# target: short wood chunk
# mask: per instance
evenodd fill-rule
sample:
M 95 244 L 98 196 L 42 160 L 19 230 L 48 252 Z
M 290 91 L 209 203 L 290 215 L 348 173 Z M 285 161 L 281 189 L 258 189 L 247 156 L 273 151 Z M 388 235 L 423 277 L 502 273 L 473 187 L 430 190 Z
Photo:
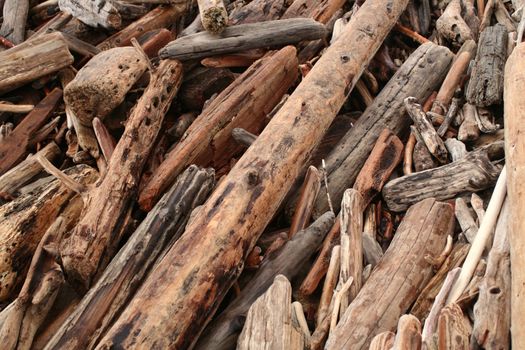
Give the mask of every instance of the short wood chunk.
M 210 169 L 200 169 L 195 166 L 190 166 L 184 173 L 180 175 L 175 183 L 148 215 L 104 271 L 97 283 L 88 291 L 74 311 L 56 332 L 46 346 L 46 349 L 81 348 L 92 348 L 107 329 L 113 319 L 130 299 L 164 251 L 180 236 L 192 210 L 197 206 L 203 203 L 214 184 L 214 172 Z
M 462 13 L 462 0 L 452 0 L 447 6 L 443 13 L 436 22 L 436 28 L 439 33 L 450 41 L 454 41 L 462 45 L 466 40 L 474 39 L 474 34 L 461 15 Z
M 16 46 L 6 51 L 0 52 L 0 94 L 13 90 L 30 82 L 47 75 L 55 72 L 73 63 L 74 59 L 69 50 L 66 42 L 59 33 L 54 33 L 41 36 L 36 40 L 32 40 Z
M 475 219 L 469 209 L 464 199 L 462 198 L 457 198 L 455 202 L 455 211 L 456 217 L 460 225 L 462 232 L 470 244 L 473 242 L 478 230 L 478 226 Z
M 472 328 L 469 321 L 463 313 L 460 307 L 456 303 L 452 303 L 441 310 L 441 311 L 438 321 L 438 349 L 442 349 L 459 350 L 468 349 L 470 345 L 470 336 L 472 332 Z
M 373 104 L 367 108 L 363 114 L 335 147 L 326 160 L 330 196 L 334 206 L 334 210 L 338 211 L 343 194 L 346 189 L 352 186 L 359 172 L 369 156 L 381 132 L 387 128 L 397 135 L 407 131 L 408 125 L 408 120 L 403 102 L 405 98 L 412 96 L 423 101 L 432 91 L 436 90 L 448 71 L 453 55 L 447 48 L 430 43 L 420 46 L 405 62 L 375 99 Z M 314 217 L 318 216 L 328 210 L 328 204 L 325 196 L 319 196 L 316 202 Z M 322 186 L 321 193 L 327 190 Z
M 330 335 L 326 344 L 326 349 L 367 349 L 373 337 L 381 332 L 394 330 L 401 314 L 405 313 L 417 297 L 423 288 L 433 275 L 433 267 L 425 260 L 424 255 L 437 256 L 443 249 L 447 235 L 451 233 L 454 221 L 454 214 L 451 206 L 432 199 L 426 199 L 413 206 L 408 210 L 383 258 L 373 271 L 357 297 L 349 306 L 346 312 L 335 329 Z
M 369 350 L 391 350 L 394 343 L 395 337 L 395 333 L 394 333 L 390 331 L 386 331 L 376 335 L 372 340 L 370 344 Z
M 37 187 L 30 193 L 0 207 L 0 301 L 5 301 L 14 296 L 13 294 L 24 280 L 31 258 L 44 234 L 48 228 L 61 213 L 75 194 L 73 191 L 60 184 L 59 180 L 55 180 Z M 67 170 L 64 172 L 78 182 L 86 184 L 95 180 L 97 174 L 92 168 L 82 165 Z
M 116 107 L 122 103 L 127 93 L 147 69 L 147 62 L 134 47 L 122 47 L 104 51 L 93 57 L 83 68 L 79 70 L 74 79 L 64 88 L 64 100 L 66 105 L 83 125 L 91 127 L 93 118 L 97 117 L 102 120 Z
M 58 3 L 60 10 L 70 14 L 77 18 L 84 23 L 93 27 L 103 27 L 109 29 L 118 29 L 122 24 L 122 18 L 117 9 L 113 0 L 92 0 L 88 1 L 76 0 L 59 0 Z
M 469 103 L 464 103 L 462 110 L 463 120 L 458 130 L 458 140 L 463 141 L 471 141 L 475 140 L 480 136 L 480 132 L 476 118 L 476 106 Z
M 30 0 L 6 0 L 3 4 L 3 22 L 0 28 L 0 35 L 11 41 L 15 45 L 22 43 L 25 40 L 26 24 L 30 4 Z
M 501 170 L 499 166 L 493 164 L 489 159 L 486 150 L 472 151 L 465 157 L 458 161 L 444 165 L 440 167 L 406 175 L 393 180 L 387 183 L 383 189 L 383 197 L 390 209 L 394 211 L 404 211 L 411 205 L 423 199 L 433 197 L 439 200 L 445 200 L 453 198 L 460 194 L 479 191 L 490 187 L 494 185 Z
M 422 344 L 421 331 L 421 323 L 415 316 L 411 315 L 402 315 L 399 320 L 397 328 L 397 331 L 392 349 L 393 350 L 416 350 L 421 349 Z
M 182 37 L 170 43 L 166 47 L 159 51 L 160 58 L 176 58 L 182 60 L 197 59 L 213 55 L 237 52 L 251 49 L 295 44 L 302 41 L 309 40 L 316 40 L 324 37 L 326 33 L 325 27 L 321 24 L 311 19 L 298 19 L 293 19 L 269 21 L 260 23 L 244 24 L 228 27 L 223 32 L 218 35 L 214 35 L 207 32 L 203 32 Z
M 254 302 L 247 315 L 245 325 L 240 335 L 237 346 L 237 350 L 275 350 L 302 349 L 305 345 L 305 340 L 299 326 L 294 323 L 292 317 L 291 295 L 292 291 L 290 283 L 284 276 L 278 275 L 268 290 Z
M 202 24 L 204 29 L 212 33 L 218 33 L 222 32 L 228 23 L 228 14 L 225 7 L 223 0 L 199 0 L 197 1 Z
M 480 35 L 476 57 L 466 92 L 466 98 L 468 102 L 480 107 L 484 107 L 501 103 L 503 95 L 504 68 L 507 55 L 507 45 L 508 35 L 505 26 L 501 24 L 496 24 L 483 30 Z

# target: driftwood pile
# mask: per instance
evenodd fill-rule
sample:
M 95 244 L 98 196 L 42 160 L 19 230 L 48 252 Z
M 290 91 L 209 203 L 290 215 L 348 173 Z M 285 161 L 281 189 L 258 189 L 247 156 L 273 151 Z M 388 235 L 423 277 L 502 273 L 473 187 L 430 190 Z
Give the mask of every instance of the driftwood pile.
M 287 0 L 46 0 L 0 0 L 0 243 L 0 336 L 2 349 L 396 349 L 525 349 L 525 237 L 522 222 L 525 212 L 525 100 L 522 90 L 525 82 L 525 2 L 521 0 Z

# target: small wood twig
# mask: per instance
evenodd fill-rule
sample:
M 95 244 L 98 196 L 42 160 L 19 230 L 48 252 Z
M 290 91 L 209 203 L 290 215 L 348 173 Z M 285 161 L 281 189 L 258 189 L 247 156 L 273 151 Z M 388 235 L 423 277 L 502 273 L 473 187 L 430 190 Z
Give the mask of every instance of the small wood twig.
M 424 43 L 429 42 L 429 40 L 418 33 L 414 31 L 407 27 L 406 27 L 399 23 L 395 23 L 394 29 L 400 33 L 401 33 L 415 41 L 421 44 L 426 44 Z
M 44 170 L 55 177 L 65 185 L 68 188 L 72 190 L 81 196 L 85 196 L 88 188 L 84 185 L 77 182 L 57 168 L 45 157 L 42 154 L 38 153 L 34 155 L 34 156 L 40 164 Z
M 21 113 L 21 114 L 30 112 L 34 109 L 34 105 L 18 105 L 6 103 L 1 103 L 0 101 L 0 113 L 4 112 L 15 113 Z
M 116 143 L 112 136 L 106 128 L 102 121 L 97 117 L 95 117 L 92 122 L 93 126 L 93 129 L 99 145 L 101 149 L 106 162 L 109 162 L 114 149 L 115 149 Z

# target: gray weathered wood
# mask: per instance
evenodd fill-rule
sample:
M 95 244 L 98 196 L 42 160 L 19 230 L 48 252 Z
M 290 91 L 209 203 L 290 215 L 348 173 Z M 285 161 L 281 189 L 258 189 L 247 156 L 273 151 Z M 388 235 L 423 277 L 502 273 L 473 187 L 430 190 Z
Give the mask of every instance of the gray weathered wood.
M 69 13 L 84 23 L 90 26 L 99 27 L 99 26 L 110 29 L 118 29 L 122 23 L 122 18 L 114 4 L 114 0 L 91 0 L 87 1 L 79 0 L 59 0 L 58 4 L 61 11 Z
M 0 31 L 0 35 L 3 36 L 15 44 L 19 44 L 25 40 L 26 22 L 28 14 L 30 2 L 29 0 L 6 0 L 3 7 L 3 22 Z
M 244 24 L 228 27 L 221 33 L 216 35 L 205 32 L 189 35 L 178 39 L 170 43 L 164 48 L 159 51 L 160 58 L 176 58 L 182 60 L 196 59 L 214 55 L 237 52 L 257 48 L 277 46 L 283 46 L 289 44 L 294 44 L 306 40 L 315 40 L 324 37 L 326 33 L 325 26 L 311 19 L 297 18 L 299 19 L 293 19 L 269 21 L 260 23 Z

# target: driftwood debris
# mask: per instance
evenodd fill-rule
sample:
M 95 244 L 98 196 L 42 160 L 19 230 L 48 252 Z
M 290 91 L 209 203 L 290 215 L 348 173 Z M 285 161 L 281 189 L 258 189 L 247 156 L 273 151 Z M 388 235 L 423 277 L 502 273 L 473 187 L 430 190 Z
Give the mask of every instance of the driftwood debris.
M 222 32 L 228 23 L 228 14 L 224 5 L 223 0 L 198 0 L 198 4 L 202 26 L 204 27 L 204 29 L 212 33 L 218 33 Z
M 26 32 L 26 22 L 29 10 L 30 2 L 29 0 L 6 0 L 3 4 L 3 22 L 0 28 L 0 34 L 15 44 L 19 44 L 24 41 Z

